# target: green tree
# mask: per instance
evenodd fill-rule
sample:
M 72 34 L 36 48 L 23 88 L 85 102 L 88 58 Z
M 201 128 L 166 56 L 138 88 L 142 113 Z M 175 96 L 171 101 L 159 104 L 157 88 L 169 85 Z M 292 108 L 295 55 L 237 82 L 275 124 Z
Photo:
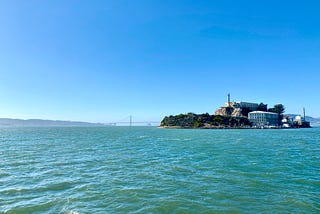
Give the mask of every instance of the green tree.
M 234 109 L 233 107 L 226 107 L 226 112 L 229 117 L 232 113 Z
M 250 110 L 248 107 L 243 107 L 241 110 L 242 115 L 246 117 L 248 117 L 248 112 L 249 114 Z
M 270 112 L 277 113 L 278 115 L 278 123 L 280 126 L 281 122 L 282 118 L 283 120 L 283 113 L 285 112 L 285 108 L 284 105 L 280 104 L 276 104 L 275 106 L 274 104 L 274 107 L 269 109 L 268 111 Z
M 196 121 L 193 123 L 193 127 L 197 128 L 202 127 L 205 125 L 200 121 Z
M 280 104 L 278 104 L 274 105 L 275 114 L 276 113 L 280 114 L 278 115 L 283 115 L 284 111 L 285 113 L 285 109 L 284 105 Z
M 212 122 L 211 123 L 212 125 L 216 125 L 217 126 L 222 124 L 224 119 L 224 117 L 220 115 L 214 115 L 212 118 Z
M 261 103 L 258 105 L 257 111 L 268 111 L 267 108 L 267 104 Z

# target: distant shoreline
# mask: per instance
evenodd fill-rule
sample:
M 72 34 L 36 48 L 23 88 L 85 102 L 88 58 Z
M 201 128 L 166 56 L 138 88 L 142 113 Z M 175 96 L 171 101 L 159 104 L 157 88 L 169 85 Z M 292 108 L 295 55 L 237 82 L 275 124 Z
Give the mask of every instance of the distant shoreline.
M 58 126 L 65 127 L 92 127 L 103 126 L 107 126 L 107 125 L 100 123 L 94 123 L 77 121 L 73 121 L 55 120 L 35 119 L 25 119 L 27 120 L 21 119 L 1 118 L 0 119 L 0 127 L 60 127 Z

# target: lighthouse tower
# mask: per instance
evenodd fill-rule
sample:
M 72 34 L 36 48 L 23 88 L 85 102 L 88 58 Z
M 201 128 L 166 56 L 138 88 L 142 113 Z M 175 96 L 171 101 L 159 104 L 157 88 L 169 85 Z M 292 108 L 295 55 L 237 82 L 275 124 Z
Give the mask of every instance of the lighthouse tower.
M 227 98 L 227 102 L 229 108 L 230 106 L 230 93 L 228 93 Z

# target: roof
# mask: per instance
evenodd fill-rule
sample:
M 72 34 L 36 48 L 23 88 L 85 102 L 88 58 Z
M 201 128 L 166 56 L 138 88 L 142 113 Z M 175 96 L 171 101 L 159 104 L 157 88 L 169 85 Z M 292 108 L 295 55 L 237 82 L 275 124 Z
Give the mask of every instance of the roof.
M 257 114 L 258 113 L 262 114 L 266 114 L 279 115 L 277 113 L 262 111 L 251 111 L 253 112 L 249 112 L 249 114 Z

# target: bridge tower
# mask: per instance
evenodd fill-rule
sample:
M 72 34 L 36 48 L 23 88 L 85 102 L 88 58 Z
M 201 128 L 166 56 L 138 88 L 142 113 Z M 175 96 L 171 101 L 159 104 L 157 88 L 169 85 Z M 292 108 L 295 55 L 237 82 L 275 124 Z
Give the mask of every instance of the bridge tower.
M 132 121 L 132 115 L 130 115 L 130 127 L 131 127 L 133 122 Z

